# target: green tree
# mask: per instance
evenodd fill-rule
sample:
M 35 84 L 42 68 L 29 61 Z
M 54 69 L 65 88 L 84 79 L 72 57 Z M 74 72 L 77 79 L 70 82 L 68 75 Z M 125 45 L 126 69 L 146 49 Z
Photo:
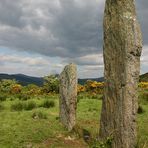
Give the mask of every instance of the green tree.
M 51 92 L 58 93 L 59 91 L 59 82 L 58 75 L 48 75 L 50 76 L 45 76 L 44 79 L 43 87 L 43 91 L 47 93 Z
M 28 85 L 24 87 L 24 93 L 28 94 L 29 95 L 36 95 L 40 94 L 41 90 L 42 89 L 38 86 L 34 84 L 28 84 Z
M 0 82 L 0 91 L 6 93 L 11 93 L 11 91 L 13 87 L 14 86 L 19 83 L 14 79 L 13 80 L 7 79 L 2 79 Z

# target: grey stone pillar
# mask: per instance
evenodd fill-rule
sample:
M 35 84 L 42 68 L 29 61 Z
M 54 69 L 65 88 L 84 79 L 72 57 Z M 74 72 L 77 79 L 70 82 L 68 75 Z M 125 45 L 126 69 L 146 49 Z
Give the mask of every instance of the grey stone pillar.
M 60 99 L 59 103 L 60 107 L 60 120 L 65 127 L 70 131 L 72 130 L 75 125 L 76 121 L 76 115 L 77 97 L 77 69 L 75 64 L 70 64 L 65 67 L 63 71 L 60 75 Z
M 137 20 L 135 6 L 135 0 L 106 0 L 104 19 L 104 60 L 105 66 L 104 70 L 105 84 L 104 98 L 103 101 L 101 118 L 100 127 L 100 138 L 105 139 L 113 137 L 112 144 L 112 148 L 135 148 L 137 133 L 136 123 L 137 103 L 137 95 L 138 83 L 140 67 L 140 58 L 142 47 L 142 39 L 140 27 Z

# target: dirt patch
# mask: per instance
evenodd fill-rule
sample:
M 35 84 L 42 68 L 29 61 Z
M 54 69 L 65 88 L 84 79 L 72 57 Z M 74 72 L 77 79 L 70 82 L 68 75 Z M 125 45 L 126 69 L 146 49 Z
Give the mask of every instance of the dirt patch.
M 39 148 L 88 148 L 89 146 L 85 143 L 83 139 L 78 139 L 74 137 L 69 136 L 65 137 L 62 135 L 60 135 L 54 138 L 50 138 L 45 141 L 36 147 Z

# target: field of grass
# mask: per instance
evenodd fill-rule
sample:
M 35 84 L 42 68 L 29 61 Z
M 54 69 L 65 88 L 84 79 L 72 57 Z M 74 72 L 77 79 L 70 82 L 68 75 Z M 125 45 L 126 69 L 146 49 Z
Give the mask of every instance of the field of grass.
M 91 147 L 89 143 L 93 143 L 89 139 L 85 139 L 85 135 L 89 136 L 91 140 L 95 138 L 98 133 L 100 112 L 101 110 L 101 96 L 92 97 L 87 94 L 79 96 L 77 111 L 77 124 L 73 132 L 69 132 L 63 127 L 59 121 L 59 112 L 58 99 L 58 95 L 55 95 L 47 97 L 42 96 L 40 97 L 35 97 L 29 100 L 23 101 L 17 99 L 11 100 L 13 99 L 8 99 L 5 101 L 0 102 L 0 148 L 84 148 Z M 141 105 L 144 111 L 144 112 L 138 115 L 138 135 L 139 147 L 143 148 L 143 146 L 148 147 L 146 141 L 148 141 L 148 103 L 142 101 Z M 31 102 L 28 106 L 25 104 L 29 104 Z

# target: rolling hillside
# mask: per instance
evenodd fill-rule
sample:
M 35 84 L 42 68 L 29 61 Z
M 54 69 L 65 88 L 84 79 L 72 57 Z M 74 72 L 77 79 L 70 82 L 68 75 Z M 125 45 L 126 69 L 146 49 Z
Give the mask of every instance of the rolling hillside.
M 142 74 L 140 77 L 140 82 L 144 81 L 142 82 L 148 82 L 148 73 L 144 73 L 146 74 Z
M 44 85 L 43 84 L 43 77 L 34 77 L 21 74 L 11 74 L 13 75 L 5 74 L 0 74 L 0 80 L 3 79 L 13 79 L 17 80 L 20 84 L 24 85 L 33 84 L 40 86 Z M 82 79 L 78 79 L 78 83 L 82 85 L 83 85 L 85 84 L 87 80 L 97 81 L 100 82 L 104 81 L 104 78 L 102 77 L 100 78 L 92 78 Z M 148 82 L 148 73 L 146 73 L 140 76 L 140 81 L 143 81 Z
M 0 80 L 3 79 L 13 79 L 17 80 L 20 84 L 24 85 L 33 84 L 40 86 L 44 85 L 43 84 L 43 78 L 39 77 L 34 77 L 21 74 L 11 74 L 13 75 L 5 74 L 0 74 Z

